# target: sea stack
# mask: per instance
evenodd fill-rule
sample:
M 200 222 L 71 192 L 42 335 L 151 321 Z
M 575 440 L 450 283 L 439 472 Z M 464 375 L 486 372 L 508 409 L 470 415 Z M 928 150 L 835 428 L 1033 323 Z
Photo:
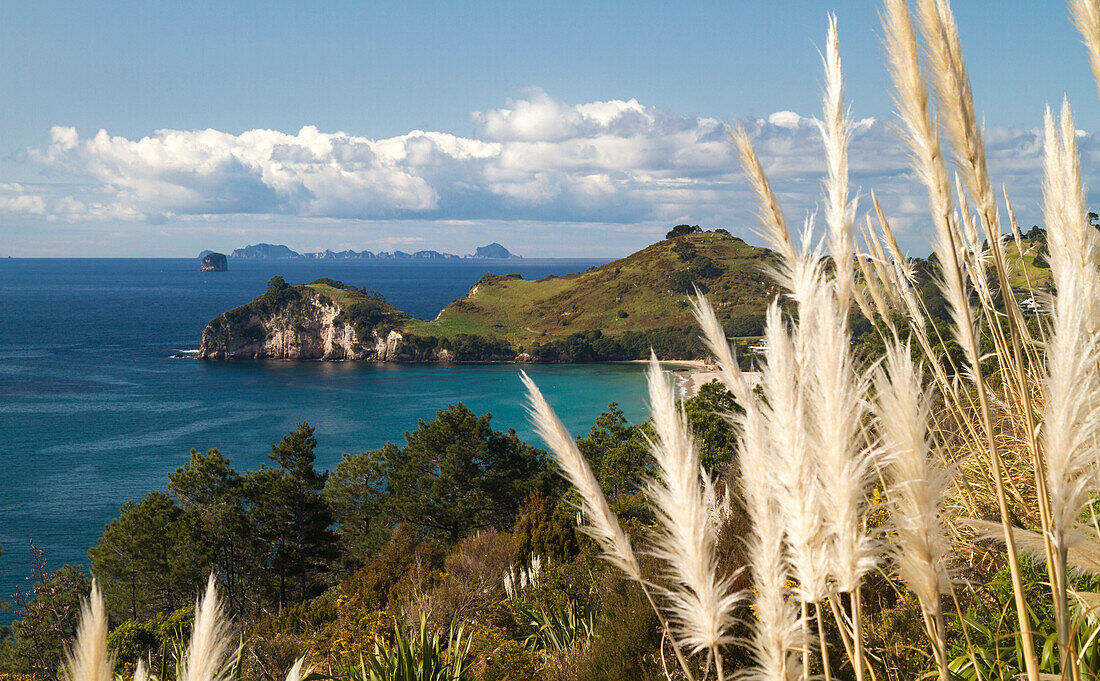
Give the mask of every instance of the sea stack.
M 227 258 L 224 254 L 213 252 L 205 253 L 200 262 L 200 271 L 207 272 L 223 272 L 228 270 Z

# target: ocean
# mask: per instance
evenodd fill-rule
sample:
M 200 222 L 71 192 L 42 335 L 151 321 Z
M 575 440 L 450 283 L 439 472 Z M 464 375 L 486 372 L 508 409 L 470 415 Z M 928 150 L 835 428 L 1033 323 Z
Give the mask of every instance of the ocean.
M 87 564 L 86 552 L 124 502 L 166 487 L 166 474 L 187 462 L 190 449 L 220 448 L 240 473 L 266 463 L 271 445 L 303 420 L 316 426 L 318 468 L 331 470 L 345 452 L 355 453 L 402 440 L 402 435 L 450 404 L 463 402 L 477 413 L 491 412 L 496 429 L 516 428 L 522 438 L 540 446 L 526 421 L 516 364 L 416 365 L 264 361 L 208 362 L 170 357 L 177 352 L 196 348 L 205 324 L 220 312 L 244 304 L 263 291 L 267 280 L 276 273 L 295 285 L 325 276 L 381 292 L 393 306 L 428 320 L 451 300 L 463 295 L 485 273 L 518 273 L 529 279 L 580 271 L 605 261 L 528 259 L 513 261 L 230 261 L 229 273 L 199 273 L 197 259 L 5 259 L 0 261 L 0 542 L 0 601 L 27 583 L 31 543 L 44 550 L 52 570 L 66 563 Z M 644 419 L 642 370 L 629 364 L 526 366 L 573 433 L 585 432 L 611 400 L 618 402 L 632 421 Z

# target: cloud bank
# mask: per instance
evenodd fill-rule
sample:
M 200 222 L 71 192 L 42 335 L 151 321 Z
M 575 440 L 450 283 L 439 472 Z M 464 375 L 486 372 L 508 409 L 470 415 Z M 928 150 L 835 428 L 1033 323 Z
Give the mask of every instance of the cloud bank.
M 53 127 L 48 147 L 28 150 L 28 162 L 72 178 L 72 185 L 0 183 L 0 214 L 32 216 L 53 221 L 127 221 L 156 224 L 197 218 L 215 220 L 241 215 L 384 221 L 512 220 L 524 223 L 672 224 L 682 221 L 748 234 L 754 227 L 754 207 L 721 120 L 686 116 L 630 100 L 616 100 L 570 105 L 535 89 L 501 108 L 471 113 L 475 131 L 471 138 L 421 129 L 387 139 L 373 139 L 341 132 L 325 133 L 310 125 L 294 133 L 257 129 L 237 135 L 215 130 L 161 130 L 137 141 L 103 131 L 84 138 L 72 127 Z M 874 189 L 909 243 L 923 242 L 926 216 L 923 190 L 908 170 L 906 155 L 889 120 L 870 118 L 855 123 L 851 151 L 852 184 L 865 192 Z M 790 111 L 745 123 L 791 218 L 795 220 L 817 209 L 824 160 L 815 121 Z M 986 135 L 993 179 L 1006 184 L 1025 221 L 1037 221 L 1041 166 L 1041 141 L 1037 130 L 991 128 Z M 1080 140 L 1085 169 L 1095 168 L 1100 152 L 1095 135 L 1082 133 Z

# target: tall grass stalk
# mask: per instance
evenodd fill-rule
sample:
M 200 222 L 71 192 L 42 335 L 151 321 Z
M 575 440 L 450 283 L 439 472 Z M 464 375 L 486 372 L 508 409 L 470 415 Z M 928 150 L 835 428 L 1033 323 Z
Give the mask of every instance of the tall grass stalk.
M 672 586 L 663 590 L 668 601 L 672 621 L 676 623 L 681 642 L 694 654 L 707 649 L 715 662 L 718 678 L 724 678 L 721 646 L 733 642 L 728 632 L 733 622 L 732 611 L 740 596 L 731 590 L 729 579 L 718 578 L 714 548 L 717 537 L 707 504 L 696 446 L 688 429 L 684 412 L 676 397 L 674 387 L 653 356 L 648 371 L 649 397 L 655 436 L 650 443 L 650 450 L 657 464 L 656 474 L 647 484 L 659 525 L 652 542 L 654 554 L 664 561 Z
M 825 88 L 823 98 L 823 120 L 819 125 L 825 151 L 827 174 L 825 182 L 825 216 L 829 249 L 838 265 L 834 275 L 836 294 L 842 308 L 847 311 L 854 279 L 851 263 L 855 248 L 853 230 L 857 205 L 855 201 L 849 201 L 848 150 L 850 135 L 850 121 L 845 102 L 837 21 L 836 14 L 830 14 L 825 52 L 822 57 L 825 75 Z
M 920 369 L 914 362 L 908 345 L 897 342 L 887 347 L 883 366 L 877 368 L 874 375 L 876 425 L 882 437 L 887 460 L 895 511 L 892 515 L 897 541 L 894 557 L 899 575 L 916 596 L 921 606 L 925 627 L 933 644 L 933 651 L 941 680 L 947 681 L 949 677 L 946 634 L 940 600 L 941 594 L 950 593 L 947 561 L 948 544 L 940 516 L 943 497 L 950 477 L 929 442 L 930 396 L 924 393 Z
M 750 646 L 755 658 L 755 665 L 748 673 L 749 678 L 758 681 L 787 681 L 799 673 L 797 661 L 789 652 L 801 644 L 800 635 L 802 629 L 796 606 L 787 593 L 786 581 L 789 571 L 785 551 L 785 530 L 776 500 L 781 491 L 772 472 L 773 448 L 759 404 L 754 400 L 745 402 L 745 412 L 738 421 L 741 425 L 738 451 L 742 498 L 753 527 L 748 542 L 748 555 L 753 584 L 755 620 Z M 725 345 L 725 337 L 713 335 L 713 328 L 707 335 L 707 342 Z M 700 299 L 701 315 L 714 314 L 704 300 Z
M 534 382 L 525 372 L 521 372 L 521 379 L 528 392 L 528 413 L 537 433 L 549 447 L 555 463 L 564 477 L 576 488 L 580 495 L 582 511 L 587 522 L 581 529 L 596 541 L 603 551 L 604 557 L 634 581 L 643 582 L 640 566 L 629 539 L 611 509 L 595 477 L 573 438 L 565 428 Z
M 72 681 L 114 681 L 114 661 L 107 649 L 108 620 L 105 603 L 97 582 L 93 580 L 89 597 L 82 605 L 80 618 L 75 641 L 67 652 L 67 668 L 68 678 Z
M 580 494 L 581 510 L 588 522 L 580 528 L 596 541 L 606 559 L 639 585 L 660 621 L 664 634 L 669 640 L 681 669 L 687 678 L 693 678 L 680 643 L 675 636 L 666 616 L 653 598 L 629 540 L 611 509 L 594 475 L 572 436 L 568 432 L 533 381 L 524 371 L 519 374 L 528 394 L 528 413 L 537 433 L 549 447 L 559 471 Z
M 894 86 L 894 96 L 905 130 L 903 138 L 909 148 L 913 167 L 927 188 L 935 230 L 933 248 L 941 266 L 943 292 L 955 325 L 955 334 L 967 360 L 967 369 L 978 397 L 981 418 L 1012 576 L 1013 590 L 1029 681 L 1038 681 L 1038 661 L 1034 652 L 1031 630 L 1008 509 L 1001 452 L 995 434 L 989 399 L 981 371 L 979 345 L 964 275 L 962 244 L 953 211 L 938 126 L 931 115 L 928 89 L 921 70 L 919 51 L 908 4 L 905 0 L 886 0 L 883 18 L 887 57 Z M 985 163 L 984 148 L 974 113 L 969 81 L 963 67 L 957 32 L 950 10 L 942 0 L 918 0 L 918 12 L 931 73 L 945 126 L 954 142 L 956 156 L 972 196 L 976 199 L 991 242 L 1000 240 L 999 224 Z M 1003 262 L 997 262 L 998 271 L 1004 270 Z
M 1054 560 L 1051 571 L 1055 610 L 1064 671 L 1069 667 L 1073 652 L 1066 584 L 1066 556 L 1078 518 L 1096 484 L 1096 438 L 1100 433 L 1100 337 L 1097 333 L 1097 314 L 1100 310 L 1100 272 L 1096 269 L 1100 248 L 1095 230 L 1088 224 L 1082 190 L 1075 129 L 1069 106 L 1065 101 L 1059 128 L 1048 108 L 1045 116 L 1044 215 L 1047 227 L 1050 268 L 1057 293 L 1051 316 L 1051 334 L 1048 346 L 1046 385 L 1047 409 L 1043 438 L 1047 478 L 1053 520 L 1050 535 Z
M 231 677 L 233 644 L 230 634 L 229 620 L 217 591 L 215 577 L 211 573 L 203 597 L 196 602 L 195 619 L 188 645 L 179 662 L 177 672 L 177 681 L 223 681 Z

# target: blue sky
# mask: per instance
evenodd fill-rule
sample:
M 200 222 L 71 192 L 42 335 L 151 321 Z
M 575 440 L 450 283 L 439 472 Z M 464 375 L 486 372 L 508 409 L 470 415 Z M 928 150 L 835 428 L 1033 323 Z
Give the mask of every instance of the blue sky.
M 752 208 L 723 147 L 719 122 L 754 121 L 761 149 L 796 214 L 814 209 L 819 154 L 808 119 L 817 113 L 826 12 L 837 11 L 852 117 L 866 121 L 853 146 L 855 185 L 881 191 L 896 210 L 912 251 L 924 254 L 918 187 L 908 177 L 889 130 L 891 106 L 880 51 L 877 2 L 462 2 L 283 3 L 6 2 L 0 11 L 0 255 L 192 255 L 202 248 L 228 249 L 265 239 L 300 249 L 422 247 L 464 252 L 493 239 L 527 255 L 622 255 L 653 240 L 678 219 L 749 234 Z M 1060 2 L 966 0 L 954 3 L 979 108 L 990 128 L 991 151 L 1027 222 L 1039 217 L 1035 131 L 1044 105 L 1069 95 L 1080 127 L 1091 134 L 1100 109 L 1085 54 Z M 1089 135 L 1081 142 L 1087 166 L 1094 149 Z

